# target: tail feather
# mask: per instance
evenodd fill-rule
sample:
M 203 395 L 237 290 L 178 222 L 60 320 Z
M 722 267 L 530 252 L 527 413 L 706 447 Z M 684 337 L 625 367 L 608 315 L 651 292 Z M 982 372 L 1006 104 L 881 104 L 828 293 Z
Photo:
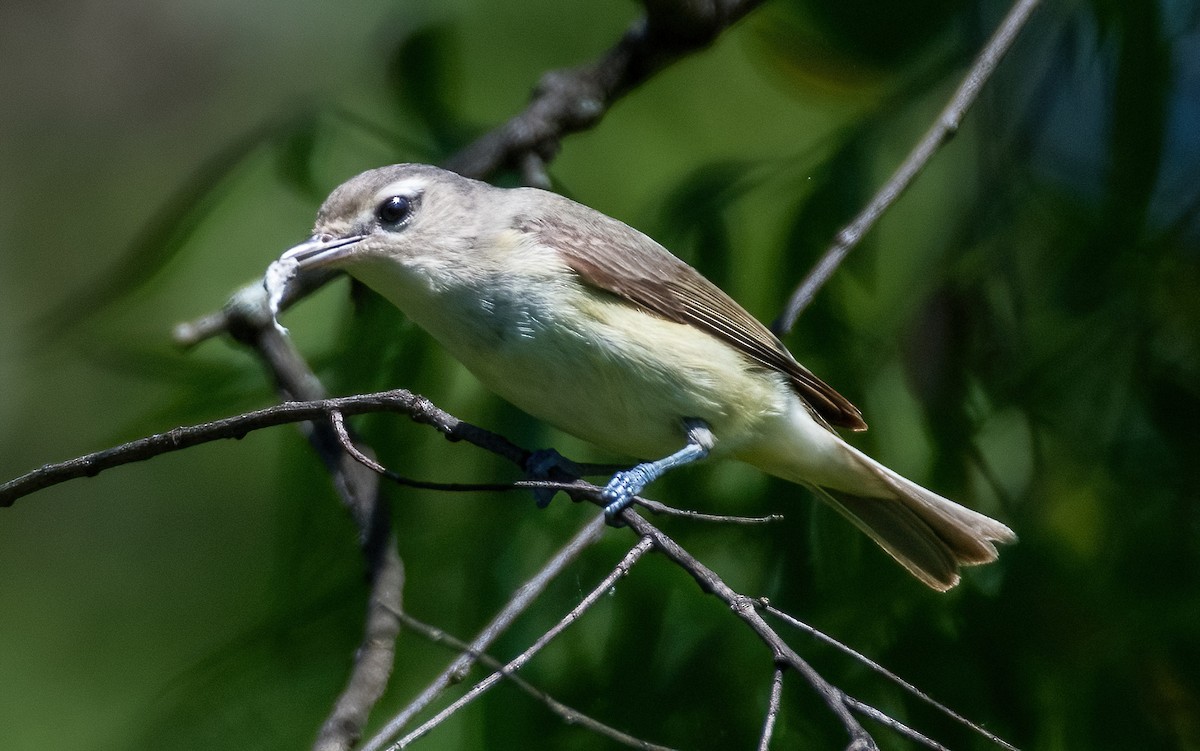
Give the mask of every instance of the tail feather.
M 851 448 L 857 462 L 882 482 L 880 486 L 888 491 L 886 495 L 861 495 L 829 488 L 817 488 L 822 497 L 872 538 L 887 552 L 925 584 L 940 591 L 948 590 L 959 582 L 958 567 L 986 563 L 996 560 L 998 554 L 994 543 L 1015 542 L 1016 535 L 1004 524 L 946 499 L 902 477 Z

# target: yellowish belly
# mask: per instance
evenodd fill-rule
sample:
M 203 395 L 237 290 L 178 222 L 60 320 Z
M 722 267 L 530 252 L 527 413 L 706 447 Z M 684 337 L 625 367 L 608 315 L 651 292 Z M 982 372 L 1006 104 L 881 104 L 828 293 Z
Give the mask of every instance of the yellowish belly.
M 745 442 L 759 421 L 785 411 L 788 391 L 781 378 L 758 367 L 724 343 L 692 327 L 671 322 L 601 295 L 587 296 L 577 308 L 582 320 L 549 321 L 483 346 L 446 345 L 489 389 L 539 419 L 613 452 L 643 459 L 659 458 L 677 450 L 684 444 L 684 418 L 704 419 L 717 437 L 717 453 L 733 452 Z

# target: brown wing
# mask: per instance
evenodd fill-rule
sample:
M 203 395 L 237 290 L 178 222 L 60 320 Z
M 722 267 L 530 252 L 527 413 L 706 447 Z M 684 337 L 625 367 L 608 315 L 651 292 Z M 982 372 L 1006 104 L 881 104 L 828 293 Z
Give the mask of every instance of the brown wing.
M 729 343 L 758 364 L 785 374 L 811 410 L 830 425 L 863 431 L 867 427 L 858 408 L 796 361 L 780 341 L 761 323 L 715 285 L 645 235 L 616 220 L 565 199 L 552 216 L 519 216 L 514 222 L 514 229 L 534 234 L 542 244 L 557 249 L 569 267 L 588 284 L 614 294 L 674 322 L 689 323 Z

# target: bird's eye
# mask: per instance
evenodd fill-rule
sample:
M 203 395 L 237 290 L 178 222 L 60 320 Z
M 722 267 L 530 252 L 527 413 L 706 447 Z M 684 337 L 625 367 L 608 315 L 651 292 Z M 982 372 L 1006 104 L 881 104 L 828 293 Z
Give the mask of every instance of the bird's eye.
M 382 201 L 376 210 L 376 214 L 381 224 L 395 226 L 403 223 L 408 220 L 412 213 L 413 203 L 409 197 L 400 195 L 394 195 Z

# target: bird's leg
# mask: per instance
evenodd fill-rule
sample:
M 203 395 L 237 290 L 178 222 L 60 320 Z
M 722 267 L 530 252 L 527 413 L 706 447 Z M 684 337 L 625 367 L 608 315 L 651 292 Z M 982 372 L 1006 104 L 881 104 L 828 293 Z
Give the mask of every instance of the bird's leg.
M 559 480 L 565 473 L 567 481 L 573 481 L 583 476 L 585 472 L 584 467 L 562 455 L 554 449 L 540 449 L 532 452 L 525 463 L 524 469 L 530 478 L 536 480 Z M 557 491 L 549 488 L 534 488 L 533 495 L 538 508 L 547 508 Z
M 717 440 L 708 425 L 701 419 L 689 418 L 685 420 L 687 443 L 682 449 L 662 459 L 643 463 L 616 473 L 607 484 L 602 494 L 608 503 L 605 508 L 606 519 L 612 524 L 622 512 L 645 487 L 671 469 L 702 459 L 708 455 Z

